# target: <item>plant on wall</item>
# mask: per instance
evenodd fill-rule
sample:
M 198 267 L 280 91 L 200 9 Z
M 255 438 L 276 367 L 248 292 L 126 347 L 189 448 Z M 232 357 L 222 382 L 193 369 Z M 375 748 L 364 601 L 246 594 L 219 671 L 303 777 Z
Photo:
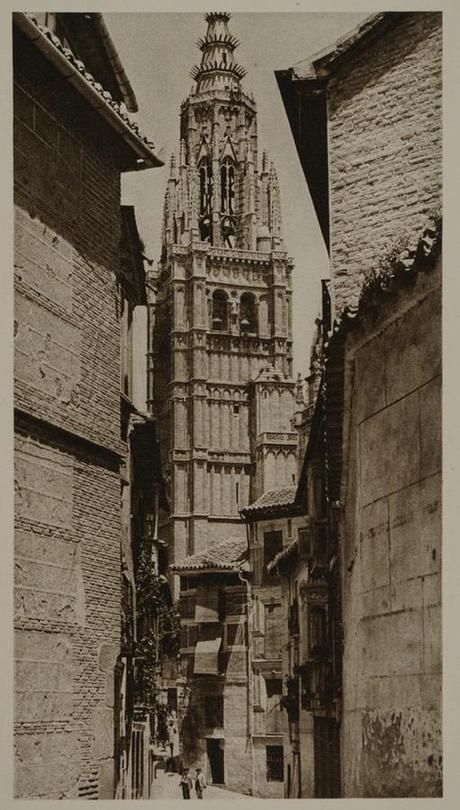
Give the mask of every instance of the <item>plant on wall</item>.
M 146 707 L 157 715 L 159 705 L 156 699 L 159 689 L 162 659 L 167 658 L 176 658 L 179 653 L 179 613 L 177 608 L 172 602 L 169 586 L 165 577 L 158 574 L 147 547 L 140 552 L 136 573 L 136 610 L 137 642 L 136 646 L 137 680 L 139 692 Z

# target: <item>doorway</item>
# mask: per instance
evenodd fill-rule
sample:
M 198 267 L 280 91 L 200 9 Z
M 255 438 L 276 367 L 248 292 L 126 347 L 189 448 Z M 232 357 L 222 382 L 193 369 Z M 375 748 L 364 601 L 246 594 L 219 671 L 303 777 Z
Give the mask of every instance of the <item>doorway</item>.
M 207 739 L 207 753 L 210 779 L 211 783 L 221 785 L 225 783 L 224 764 L 224 740 L 221 738 L 215 738 L 211 739 Z

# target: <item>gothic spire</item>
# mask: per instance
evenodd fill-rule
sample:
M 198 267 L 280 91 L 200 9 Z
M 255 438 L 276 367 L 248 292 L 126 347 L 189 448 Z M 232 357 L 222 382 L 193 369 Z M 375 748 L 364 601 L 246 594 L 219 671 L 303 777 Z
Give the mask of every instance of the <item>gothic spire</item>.
M 206 34 L 197 41 L 197 46 L 202 52 L 201 65 L 195 65 L 191 72 L 191 76 L 197 83 L 197 93 L 215 89 L 238 89 L 240 81 L 246 74 L 245 69 L 236 63 L 234 57 L 234 51 L 240 42 L 228 31 L 227 24 L 231 15 L 227 12 L 209 12 L 204 15 L 208 26 Z

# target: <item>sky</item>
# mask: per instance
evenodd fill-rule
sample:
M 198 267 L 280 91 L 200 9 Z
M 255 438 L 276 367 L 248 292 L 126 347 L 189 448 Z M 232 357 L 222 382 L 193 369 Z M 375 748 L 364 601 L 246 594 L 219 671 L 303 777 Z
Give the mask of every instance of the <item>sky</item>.
M 265 148 L 277 169 L 281 193 L 283 233 L 286 250 L 296 263 L 293 278 L 293 299 L 294 375 L 308 373 L 310 348 L 314 330 L 314 322 L 320 311 L 320 279 L 329 276 L 328 258 L 274 74 L 276 69 L 286 69 L 318 52 L 351 29 L 367 15 L 362 13 L 277 12 L 235 13 L 229 23 L 229 30 L 241 41 L 234 58 L 248 70 L 242 86 L 255 94 L 258 112 L 259 156 Z M 135 117 L 143 133 L 153 140 L 156 154 L 165 162 L 165 167 L 124 175 L 122 190 L 124 204 L 134 204 L 140 234 L 146 246 L 146 255 L 157 263 L 160 255 L 163 202 L 171 153 L 178 153 L 180 103 L 189 93 L 193 84 L 188 72 L 202 55 L 194 43 L 207 29 L 202 13 L 157 13 L 104 13 L 105 20 L 137 97 L 140 110 Z

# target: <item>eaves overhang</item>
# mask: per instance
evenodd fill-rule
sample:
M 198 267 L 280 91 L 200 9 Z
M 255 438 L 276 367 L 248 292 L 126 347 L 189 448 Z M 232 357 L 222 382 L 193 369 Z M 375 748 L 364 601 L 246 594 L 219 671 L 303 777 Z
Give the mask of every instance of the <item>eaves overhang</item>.
M 111 129 L 117 137 L 121 138 L 133 156 L 132 168 L 141 169 L 159 167 L 164 165 L 153 151 L 154 144 L 140 133 L 138 125 L 129 118 L 122 110 L 119 103 L 89 74 L 83 62 L 75 58 L 71 51 L 62 44 L 58 37 L 48 29 L 37 22 L 32 13 L 22 12 L 13 12 L 13 22 L 22 33 L 78 92 Z

